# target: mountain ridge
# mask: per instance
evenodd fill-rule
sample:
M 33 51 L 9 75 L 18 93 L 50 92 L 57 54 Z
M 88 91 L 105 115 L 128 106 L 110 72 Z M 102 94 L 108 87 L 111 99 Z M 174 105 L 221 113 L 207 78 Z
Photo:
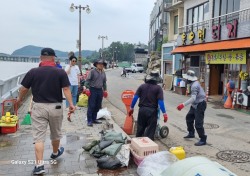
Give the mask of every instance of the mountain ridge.
M 23 47 L 15 50 L 11 55 L 12 56 L 38 56 L 39 58 L 41 50 L 45 47 L 36 46 L 32 45 L 27 45 Z M 55 50 L 55 52 L 58 58 L 61 57 L 63 57 L 67 58 L 68 56 L 68 52 L 57 50 Z M 85 58 L 92 55 L 93 51 L 94 52 L 96 51 L 88 50 L 82 50 L 81 53 L 82 53 L 82 57 Z M 77 57 L 78 55 L 79 51 L 76 51 L 74 52 Z

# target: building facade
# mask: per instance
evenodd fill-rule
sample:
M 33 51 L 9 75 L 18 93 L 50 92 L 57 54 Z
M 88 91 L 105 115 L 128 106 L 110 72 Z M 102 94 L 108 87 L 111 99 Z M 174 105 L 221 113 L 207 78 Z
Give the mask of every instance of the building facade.
M 230 80 L 235 82 L 235 88 L 239 90 L 246 87 L 241 84 L 246 81 L 238 75 L 242 71 L 249 74 L 250 70 L 250 3 L 246 0 L 184 0 L 184 25 L 179 27 L 179 34 L 177 38 L 177 47 L 170 53 L 175 54 L 182 54 L 183 58 L 181 63 L 184 73 L 189 69 L 194 70 L 197 74 L 202 85 L 207 91 L 209 95 L 222 95 L 225 93 L 226 85 Z
M 167 14 L 168 13 L 164 12 L 164 2 L 169 0 L 157 0 L 154 5 L 154 7 L 150 15 L 150 19 L 149 34 L 149 44 L 148 42 L 149 49 L 149 53 L 153 51 L 160 51 L 161 45 L 163 41 L 163 39 L 167 34 L 167 26 L 168 22 L 167 19 Z
M 179 64 L 182 56 L 180 55 L 171 55 L 170 51 L 174 49 L 176 44 L 176 40 L 178 36 L 178 27 L 183 25 L 183 19 L 184 15 L 183 14 L 184 10 L 183 1 L 181 0 L 157 0 L 150 16 L 149 42 L 149 54 L 153 51 L 158 52 L 161 57 L 162 61 L 161 66 L 161 73 L 163 77 L 164 74 L 171 75 L 179 68 Z
M 162 60 L 162 64 L 161 64 L 163 72 L 162 71 L 162 76 L 165 74 L 170 75 L 174 74 L 179 68 L 180 70 L 182 56 L 181 54 L 171 55 L 171 51 L 175 48 L 177 43 L 176 42 L 179 32 L 178 30 L 179 26 L 183 26 L 184 10 L 184 5 L 183 1 L 179 0 L 173 0 L 165 2 L 164 7 L 164 12 L 168 14 L 165 16 L 169 19 L 165 20 L 169 22 L 167 26 L 167 32 L 166 39 L 168 40 L 165 40 L 162 46 L 162 56 L 161 54 Z
M 149 58 L 148 57 L 148 50 L 143 48 L 136 48 L 134 49 L 135 55 L 134 53 L 135 63 L 137 63 L 141 64 L 145 67 L 147 66 Z

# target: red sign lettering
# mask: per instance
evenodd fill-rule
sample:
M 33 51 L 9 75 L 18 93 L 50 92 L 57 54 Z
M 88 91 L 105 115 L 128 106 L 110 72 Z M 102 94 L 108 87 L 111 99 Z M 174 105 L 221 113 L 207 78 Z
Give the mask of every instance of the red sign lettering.
M 231 23 L 227 24 L 228 34 L 228 38 L 236 38 L 237 36 L 237 32 L 238 20 L 234 20 L 232 25 Z
M 220 40 L 221 34 L 221 25 L 219 24 L 220 25 L 216 25 L 212 26 L 212 37 L 213 39 L 217 39 Z

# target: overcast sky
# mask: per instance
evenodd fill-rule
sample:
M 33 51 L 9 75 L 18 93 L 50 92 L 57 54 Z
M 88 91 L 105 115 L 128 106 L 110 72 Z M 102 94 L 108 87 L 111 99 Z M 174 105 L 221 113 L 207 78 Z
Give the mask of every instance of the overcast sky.
M 97 50 L 101 47 L 101 40 L 98 40 L 98 35 L 108 35 L 108 40 L 105 40 L 105 46 L 107 46 L 114 41 L 136 43 L 141 42 L 147 44 L 148 42 L 149 20 L 150 14 L 153 8 L 155 0 L 72 0 L 0 0 L 0 20 L 1 24 L 0 31 L 0 39 L 1 43 L 0 52 L 10 54 L 15 50 L 27 45 L 32 45 L 44 47 L 51 47 L 58 50 L 67 51 L 77 51 L 76 44 L 79 34 L 79 11 L 71 12 L 70 13 L 69 8 L 72 2 L 76 5 L 89 5 L 91 9 L 91 13 L 89 14 L 82 10 L 82 49 Z

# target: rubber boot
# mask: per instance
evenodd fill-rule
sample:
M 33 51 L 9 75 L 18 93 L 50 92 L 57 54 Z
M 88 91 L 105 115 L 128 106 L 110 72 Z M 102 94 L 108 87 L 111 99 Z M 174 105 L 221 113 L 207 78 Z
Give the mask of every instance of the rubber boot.
M 191 138 L 195 138 L 195 137 L 194 133 L 191 133 L 187 134 L 189 135 L 182 137 L 186 139 Z
M 199 142 L 195 143 L 195 146 L 199 146 L 206 145 L 207 136 L 206 135 L 202 138 L 201 138 Z

